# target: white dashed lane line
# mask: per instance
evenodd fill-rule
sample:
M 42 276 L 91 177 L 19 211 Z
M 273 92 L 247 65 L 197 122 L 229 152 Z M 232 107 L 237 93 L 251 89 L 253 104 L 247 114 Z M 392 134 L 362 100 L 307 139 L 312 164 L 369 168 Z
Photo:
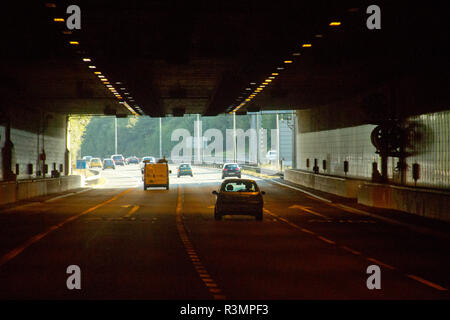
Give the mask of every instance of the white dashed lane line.
M 370 262 L 378 265 L 393 271 L 399 271 L 397 268 L 381 261 L 377 259 L 369 257 L 364 257 L 361 252 L 350 248 L 346 246 L 340 246 L 334 241 L 322 236 L 317 234 L 310 230 L 303 228 L 296 224 L 271 212 L 270 210 L 264 209 L 264 212 L 284 222 L 292 227 L 310 235 L 315 236 L 319 240 L 328 244 L 336 246 L 356 256 L 359 256 Z M 422 284 L 440 291 L 447 291 L 448 289 L 444 287 L 415 275 L 409 274 L 404 273 L 400 271 L 403 275 Z

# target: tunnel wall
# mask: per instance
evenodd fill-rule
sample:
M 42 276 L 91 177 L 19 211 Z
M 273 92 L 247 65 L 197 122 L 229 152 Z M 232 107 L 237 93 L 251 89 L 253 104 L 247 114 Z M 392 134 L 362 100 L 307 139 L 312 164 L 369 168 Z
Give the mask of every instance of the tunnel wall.
M 370 140 L 370 133 L 376 125 L 366 124 L 334 129 L 313 131 L 311 123 L 318 117 L 315 110 L 299 110 L 297 113 L 299 129 L 303 127 L 303 132 L 297 132 L 297 168 L 307 171 L 313 171 L 314 161 L 316 158 L 320 173 L 343 177 L 349 177 L 370 180 L 372 173 L 372 162 L 377 162 L 380 169 L 381 163 L 375 149 Z M 406 159 L 407 166 L 406 184 L 410 186 L 416 185 L 412 175 L 412 164 L 417 163 L 420 167 L 420 176 L 416 186 L 443 189 L 450 189 L 450 111 L 441 111 L 408 117 L 406 122 L 413 130 L 412 148 L 411 149 L 412 155 Z M 398 159 L 390 157 L 388 164 L 388 178 L 396 180 L 395 166 Z M 344 161 L 348 161 L 349 165 L 347 175 L 344 171 Z M 323 169 L 323 160 L 326 160 L 326 169 Z M 331 116 L 321 112 L 320 116 Z M 309 167 L 306 163 L 309 158 Z
M 34 197 L 47 195 L 55 193 L 62 192 L 81 187 L 81 176 L 74 175 L 57 178 L 31 180 L 22 180 L 16 181 L 0 182 L 0 205 L 16 202 L 17 201 L 29 199 Z
M 363 111 L 360 107 L 353 107 L 351 103 L 348 105 L 337 105 L 297 111 L 298 130 L 296 134 L 297 159 L 296 164 L 297 171 L 284 173 L 286 179 L 305 186 L 343 196 L 349 195 L 346 182 L 337 183 L 335 178 L 351 178 L 359 181 L 360 188 L 350 196 L 358 199 L 359 203 L 372 206 L 399 210 L 432 218 L 450 221 L 449 201 L 450 179 L 450 111 L 446 110 L 419 114 L 413 114 L 407 117 L 404 125 L 410 129 L 410 154 L 407 158 L 406 184 L 402 186 L 370 184 L 372 173 L 372 163 L 377 162 L 380 169 L 381 163 L 370 140 L 370 133 L 376 125 L 368 123 Z M 390 157 L 388 161 L 388 178 L 391 183 L 400 184 L 400 175 L 395 169 L 398 158 Z M 412 175 L 412 164 L 420 165 L 420 178 L 415 182 Z M 316 158 L 319 175 L 312 173 Z M 344 161 L 349 161 L 348 172 L 344 173 Z M 323 168 L 323 160 L 326 160 L 326 169 Z M 309 158 L 309 167 L 306 163 Z
M 374 207 L 389 209 L 393 209 L 411 213 L 425 217 L 447 221 L 450 221 L 450 192 L 398 186 L 377 184 L 368 183 L 360 184 L 360 190 L 358 194 L 358 203 Z
M 66 116 L 62 114 L 50 113 L 45 113 L 35 109 L 23 108 L 15 108 L 18 109 L 10 112 L 11 118 L 11 140 L 14 145 L 16 168 L 13 168 L 17 175 L 17 180 L 28 179 L 33 179 L 43 177 L 43 161 L 39 159 L 39 156 L 45 149 L 47 169 L 46 177 L 50 177 L 52 170 L 56 169 L 62 176 L 64 173 L 64 159 L 66 147 Z M 3 147 L 5 142 L 5 127 L 3 124 L 0 128 L 0 146 Z M 3 177 L 2 166 L 0 166 L 0 179 Z M 32 173 L 28 172 L 28 165 L 32 165 Z M 4 161 L 3 160 L 0 153 L 0 161 Z

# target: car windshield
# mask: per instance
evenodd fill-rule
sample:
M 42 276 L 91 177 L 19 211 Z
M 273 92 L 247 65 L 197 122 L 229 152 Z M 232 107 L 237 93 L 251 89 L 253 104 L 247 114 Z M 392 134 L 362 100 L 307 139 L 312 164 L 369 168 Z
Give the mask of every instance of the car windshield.
M 222 187 L 222 191 L 229 192 L 257 192 L 258 188 L 255 182 L 249 181 L 233 181 L 225 183 Z
M 229 164 L 224 166 L 226 167 L 224 168 L 229 169 L 233 169 L 238 168 L 238 165 L 236 164 Z

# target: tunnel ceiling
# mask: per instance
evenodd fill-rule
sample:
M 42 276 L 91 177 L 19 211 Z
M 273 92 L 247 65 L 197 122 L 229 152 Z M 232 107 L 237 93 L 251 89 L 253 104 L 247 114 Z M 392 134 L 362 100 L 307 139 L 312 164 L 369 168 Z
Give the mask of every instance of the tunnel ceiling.
M 448 70 L 448 51 L 443 44 L 448 41 L 448 29 L 444 12 L 434 4 L 426 7 L 409 2 L 394 1 L 376 2 L 382 10 L 382 30 L 369 30 L 366 26 L 366 8 L 372 2 L 358 1 L 201 1 L 137 0 L 131 1 L 34 1 L 25 5 L 10 3 L 8 13 L 2 21 L 4 34 L 3 39 L 0 89 L 5 103 L 29 105 L 53 112 L 101 114 L 146 114 L 151 116 L 180 115 L 191 113 L 214 115 L 235 110 L 240 105 L 240 111 L 311 108 L 341 100 L 403 77 L 435 79 L 442 69 Z M 66 7 L 76 3 L 81 9 L 81 30 L 68 31 L 65 22 L 54 21 L 54 18 L 67 18 Z M 270 76 L 272 81 L 249 101 L 244 101 Z M 117 92 L 115 96 L 94 72 L 99 72 Z M 341 23 L 337 26 L 329 26 L 332 21 Z

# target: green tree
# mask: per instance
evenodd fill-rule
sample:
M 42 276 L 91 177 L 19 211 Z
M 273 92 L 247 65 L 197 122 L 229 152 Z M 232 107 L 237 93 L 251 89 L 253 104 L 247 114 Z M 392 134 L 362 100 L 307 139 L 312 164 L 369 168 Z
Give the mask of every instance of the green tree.
M 84 135 L 87 127 L 91 120 L 92 116 L 70 116 L 69 119 L 69 129 L 70 145 L 69 149 L 71 156 L 71 163 L 74 164 L 77 158 L 81 158 L 81 147 L 83 143 L 84 139 Z

